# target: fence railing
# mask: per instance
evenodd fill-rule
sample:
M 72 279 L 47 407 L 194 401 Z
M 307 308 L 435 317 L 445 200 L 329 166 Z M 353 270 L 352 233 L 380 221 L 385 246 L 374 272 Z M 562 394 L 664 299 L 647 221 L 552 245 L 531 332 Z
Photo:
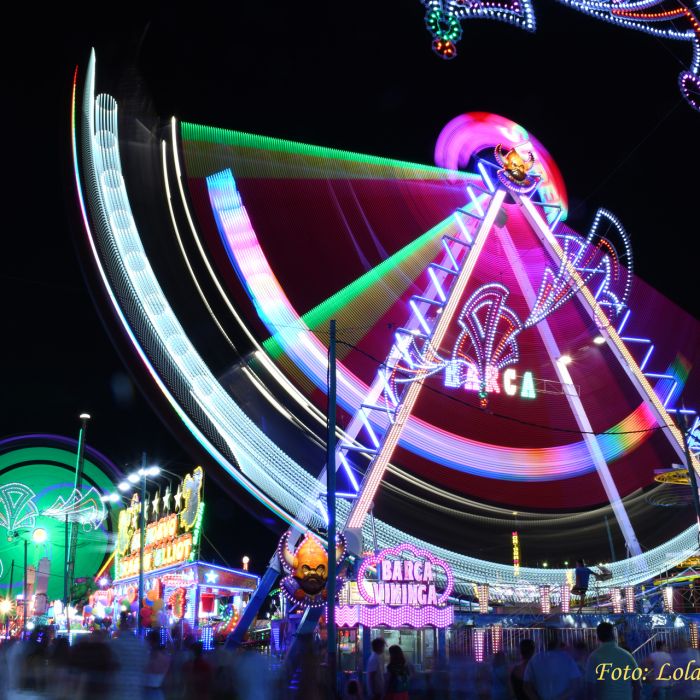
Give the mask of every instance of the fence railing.
M 470 657 L 478 661 L 489 658 L 497 651 L 503 651 L 510 662 L 514 662 L 520 659 L 519 645 L 524 638 L 533 640 L 536 652 L 545 651 L 550 634 L 554 633 L 561 646 L 572 649 L 581 641 L 590 651 L 599 645 L 595 628 L 499 627 L 493 627 L 456 627 L 449 630 L 447 640 L 448 655 L 453 658 Z M 685 628 L 672 628 L 668 627 L 649 630 L 635 630 L 632 636 L 637 638 L 641 635 L 650 636 L 632 652 L 639 663 L 653 651 L 658 641 L 663 641 L 668 649 L 678 649 L 682 641 L 689 642 L 689 631 Z M 615 633 L 617 638 L 617 627 Z

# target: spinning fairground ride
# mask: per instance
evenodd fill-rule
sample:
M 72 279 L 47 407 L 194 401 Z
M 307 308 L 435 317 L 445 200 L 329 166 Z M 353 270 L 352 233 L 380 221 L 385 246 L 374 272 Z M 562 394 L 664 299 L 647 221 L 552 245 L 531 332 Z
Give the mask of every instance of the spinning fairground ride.
M 76 76 L 73 109 L 73 141 L 76 184 L 95 276 L 135 353 L 182 422 L 225 475 L 248 493 L 251 510 L 263 505 L 292 528 L 288 540 L 310 530 L 325 536 L 325 445 L 329 320 L 337 320 L 338 519 L 352 555 L 406 544 L 433 552 L 453 570 L 456 594 L 468 594 L 479 583 L 490 583 L 492 597 L 505 601 L 528 600 L 541 585 L 560 585 L 577 556 L 607 563 L 610 587 L 643 582 L 698 552 L 698 532 L 692 504 L 681 498 L 672 511 L 658 507 L 671 485 L 654 482 L 655 471 L 686 463 L 685 434 L 696 449 L 698 378 L 691 365 L 700 337 L 698 322 L 634 275 L 628 236 L 615 214 L 601 208 L 583 235 L 567 226 L 567 199 L 563 179 L 552 157 L 525 128 L 494 114 L 470 113 L 453 119 L 438 137 L 434 167 L 171 120 L 148 129 L 134 128 L 140 115 L 120 112 L 119 98 L 100 91 L 94 54 L 85 73 Z M 278 575 L 273 566 L 263 579 L 263 588 Z M 513 534 L 518 532 L 519 555 L 513 560 Z

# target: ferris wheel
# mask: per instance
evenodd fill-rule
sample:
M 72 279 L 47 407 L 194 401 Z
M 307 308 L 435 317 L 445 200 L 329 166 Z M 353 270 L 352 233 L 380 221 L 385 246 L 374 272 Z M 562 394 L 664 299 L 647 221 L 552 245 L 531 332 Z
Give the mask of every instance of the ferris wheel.
M 454 570 L 457 589 L 488 580 L 503 598 L 560 581 L 584 537 L 596 539 L 616 587 L 641 582 L 697 551 L 697 527 L 688 508 L 672 523 L 658 523 L 645 495 L 655 487 L 654 467 L 685 460 L 683 434 L 674 421 L 698 386 L 687 360 L 700 337 L 699 324 L 634 275 L 628 237 L 617 216 L 601 208 L 584 236 L 566 225 L 568 203 L 562 176 L 547 150 L 524 128 L 496 114 L 472 113 L 452 120 L 438 137 L 434 167 L 170 120 L 151 142 L 152 191 L 128 186 L 136 167 L 119 132 L 118 99 L 99 91 L 94 54 L 82 82 L 75 85 L 73 133 L 76 181 L 93 261 L 109 300 L 138 357 L 186 427 L 232 480 L 294 529 L 325 531 L 323 480 L 328 321 L 338 324 L 338 514 L 358 553 L 372 540 L 384 548 L 406 543 L 433 550 Z M 512 566 L 511 534 L 519 530 L 529 566 Z

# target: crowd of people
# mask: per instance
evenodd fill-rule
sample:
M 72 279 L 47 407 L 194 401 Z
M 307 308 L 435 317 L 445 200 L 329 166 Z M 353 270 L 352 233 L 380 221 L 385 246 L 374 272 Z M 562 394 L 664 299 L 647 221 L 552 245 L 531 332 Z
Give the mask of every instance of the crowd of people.
M 49 629 L 37 627 L 26 641 L 10 640 L 0 644 L 0 700 L 142 700 L 271 700 L 285 697 L 285 688 L 279 685 L 282 676 L 271 669 L 266 656 L 252 651 L 231 652 L 221 647 L 205 652 L 200 641 L 185 638 L 182 643 L 162 643 L 162 637 L 157 631 L 140 640 L 131 629 L 123 629 L 113 635 L 101 631 L 78 636 L 70 646 L 66 637 L 54 637 Z
M 371 700 L 411 700 L 420 698 L 460 700 L 685 700 L 700 699 L 700 651 L 693 649 L 681 638 L 677 647 L 669 652 L 662 640 L 654 641 L 654 649 L 639 665 L 630 651 L 616 644 L 614 626 L 606 621 L 597 626 L 598 646 L 591 651 L 582 640 L 568 647 L 561 644 L 554 629 L 548 631 L 546 649 L 538 653 L 533 639 L 523 639 L 520 643 L 520 659 L 511 665 L 503 651 L 496 652 L 488 662 L 478 663 L 470 658 L 452 658 L 445 669 L 438 669 L 430 674 L 415 674 L 398 646 L 390 646 L 387 664 L 384 639 L 374 638 L 366 675 L 366 696 L 362 695 L 362 685 L 353 681 L 352 691 L 346 690 L 345 700 L 355 697 L 366 697 Z
M 293 668 L 273 664 L 271 657 L 247 650 L 229 651 L 221 647 L 205 652 L 200 642 L 192 639 L 173 644 L 156 632 L 141 640 L 129 629 L 122 629 L 114 636 L 99 632 L 79 637 L 71 646 L 65 637 L 54 637 L 49 629 L 37 628 L 26 641 L 8 641 L 0 644 L 0 700 L 68 700 L 115 699 L 174 700 L 324 700 L 329 697 L 322 650 L 311 643 L 303 649 Z M 700 653 L 681 641 L 678 648 L 668 651 L 660 640 L 639 666 L 630 652 L 616 644 L 613 625 L 604 621 L 597 628 L 599 645 L 591 651 L 582 641 L 569 648 L 560 644 L 554 631 L 548 638 L 546 649 L 537 653 L 533 639 L 523 639 L 520 644 L 520 658 L 512 665 L 502 650 L 480 664 L 471 657 L 453 657 L 445 667 L 417 674 L 398 644 L 387 648 L 383 638 L 375 638 L 365 672 L 349 678 L 342 689 L 343 700 L 686 700 L 700 699 L 700 671 Z

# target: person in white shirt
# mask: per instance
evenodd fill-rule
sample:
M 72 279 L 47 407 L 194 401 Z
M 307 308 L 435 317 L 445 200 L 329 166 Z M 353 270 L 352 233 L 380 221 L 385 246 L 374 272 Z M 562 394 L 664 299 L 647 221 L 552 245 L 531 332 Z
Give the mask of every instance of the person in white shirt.
M 380 700 L 384 697 L 385 683 L 385 675 L 384 652 L 387 644 L 383 638 L 376 638 L 371 642 L 372 651 L 367 666 L 367 680 L 368 698 L 371 700 Z
M 547 651 L 536 654 L 529 662 L 525 670 L 524 679 L 526 692 L 532 697 L 542 700 L 568 700 L 574 697 L 581 679 L 581 674 L 576 664 L 572 658 L 565 650 L 561 649 L 555 631 L 551 629 L 548 638 Z
M 700 650 L 694 648 L 690 648 L 686 639 L 681 637 L 678 642 L 676 650 L 671 652 L 674 668 L 680 668 L 684 669 L 684 678 L 677 682 L 674 689 L 677 696 L 688 700 L 695 699 L 700 699 L 700 683 L 697 679 L 697 672 L 700 667 Z
M 614 626 L 608 622 L 601 622 L 597 628 L 597 635 L 601 645 L 591 653 L 586 664 L 585 677 L 589 692 L 588 697 L 597 700 L 639 700 L 641 693 L 641 684 L 639 679 L 633 680 L 632 676 L 641 678 L 637 663 L 631 654 L 618 646 L 614 636 Z
M 655 645 L 655 651 L 649 655 L 646 664 L 649 668 L 648 678 L 650 679 L 653 688 L 652 697 L 655 700 L 667 700 L 670 696 L 672 682 L 671 675 L 673 671 L 673 664 L 671 656 L 666 649 L 665 644 L 663 640 L 658 640 Z

